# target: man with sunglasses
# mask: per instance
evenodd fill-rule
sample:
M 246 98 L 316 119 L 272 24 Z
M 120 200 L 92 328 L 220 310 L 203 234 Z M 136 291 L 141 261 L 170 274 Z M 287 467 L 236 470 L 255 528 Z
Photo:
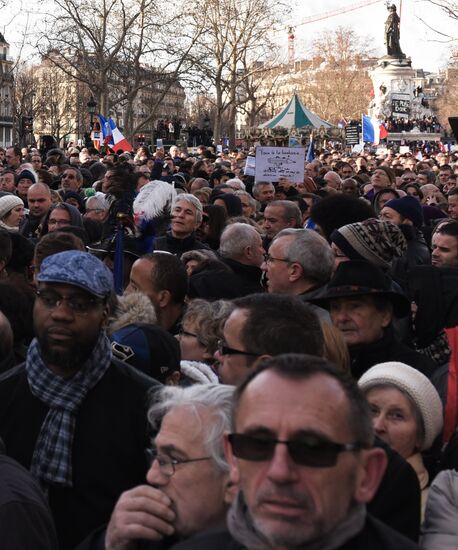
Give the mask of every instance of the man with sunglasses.
M 230 467 L 231 480 L 239 490 L 227 518 L 228 531 L 202 535 L 176 546 L 176 550 L 194 549 L 303 549 L 364 550 L 368 549 L 409 550 L 419 547 L 369 515 L 365 506 L 373 497 L 381 481 L 387 462 L 385 451 L 373 446 L 374 438 L 371 415 L 367 402 L 352 380 L 322 359 L 310 356 L 287 354 L 262 363 L 235 391 L 232 432 L 225 435 L 225 451 Z
M 225 323 L 223 330 L 224 339 L 219 342 L 219 346 L 215 356 L 219 364 L 218 373 L 223 383 L 237 385 L 253 370 L 262 358 L 270 357 L 290 352 L 322 356 L 324 352 L 324 338 L 319 320 L 311 308 L 296 297 L 271 294 L 253 294 L 233 301 L 235 308 Z
M 148 391 L 156 382 L 127 365 L 118 362 L 111 356 L 111 346 L 104 329 L 109 313 L 109 301 L 113 286 L 112 274 L 100 260 L 84 252 L 72 250 L 49 256 L 43 260 L 37 278 L 37 293 L 33 314 L 36 338 L 30 344 L 25 362 L 0 376 L 0 434 L 9 455 L 31 471 L 46 493 L 54 518 L 61 549 L 72 548 L 97 526 L 107 521 L 119 495 L 142 481 L 146 470 L 144 452 L 148 439 L 145 405 Z

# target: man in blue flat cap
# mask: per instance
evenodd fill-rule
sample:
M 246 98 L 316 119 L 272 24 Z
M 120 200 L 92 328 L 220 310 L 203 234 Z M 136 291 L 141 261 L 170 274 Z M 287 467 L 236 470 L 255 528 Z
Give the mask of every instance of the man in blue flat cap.
M 50 256 L 44 260 L 37 278 L 38 284 L 33 314 L 36 338 L 30 344 L 25 362 L 0 376 L 0 437 L 4 440 L 7 453 L 31 471 L 47 494 L 56 525 L 61 550 L 72 548 L 94 528 L 107 521 L 118 498 L 122 492 L 143 482 L 147 467 L 144 451 L 148 444 L 146 409 L 148 392 L 155 382 L 127 365 L 121 364 L 112 358 L 110 343 L 104 331 L 109 312 L 109 300 L 113 286 L 112 272 L 98 259 L 85 252 L 67 251 Z

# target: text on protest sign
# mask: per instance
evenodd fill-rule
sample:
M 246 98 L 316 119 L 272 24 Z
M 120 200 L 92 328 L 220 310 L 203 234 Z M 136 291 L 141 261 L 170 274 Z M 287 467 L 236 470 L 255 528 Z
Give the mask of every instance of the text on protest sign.
M 301 147 L 258 147 L 256 150 L 256 158 L 255 181 L 277 182 L 281 177 L 287 178 L 292 182 L 302 182 L 304 177 L 305 148 Z

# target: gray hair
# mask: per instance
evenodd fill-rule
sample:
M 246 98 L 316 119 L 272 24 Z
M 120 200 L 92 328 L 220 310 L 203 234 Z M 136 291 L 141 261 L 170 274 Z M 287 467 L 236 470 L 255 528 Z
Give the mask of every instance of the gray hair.
M 269 185 L 273 185 L 271 182 L 261 181 L 257 182 L 255 182 L 252 189 L 252 193 L 255 198 L 258 196 L 258 192 L 259 188 Z
M 93 196 L 88 197 L 86 200 L 86 206 L 89 206 L 89 202 L 93 203 L 95 209 L 96 208 L 105 211 L 109 209 L 110 207 L 110 203 L 107 199 L 105 194 L 100 192 L 96 192 Z
M 250 206 L 251 206 L 256 210 L 258 210 L 260 206 L 259 203 L 251 194 L 244 190 L 236 190 L 234 194 L 237 196 L 247 196 L 249 199 Z
M 220 240 L 219 252 L 222 257 L 234 259 L 243 255 L 244 249 L 248 246 L 253 246 L 259 238 L 259 234 L 254 227 L 248 224 L 239 222 L 228 225 L 222 232 Z
M 226 181 L 226 185 L 227 185 L 237 190 L 241 190 L 245 191 L 246 187 L 242 180 L 241 180 L 238 178 L 233 178 Z
M 334 263 L 334 255 L 327 241 L 315 231 L 307 229 L 284 229 L 277 234 L 274 240 L 278 239 L 285 236 L 293 236 L 294 238 L 284 250 L 285 256 L 290 262 L 296 262 L 300 264 L 303 269 L 304 274 L 304 278 L 309 279 L 321 285 L 327 282 L 331 275 Z
M 266 208 L 274 207 L 278 207 L 282 208 L 282 212 L 281 217 L 286 221 L 292 219 L 295 221 L 296 227 L 302 227 L 302 219 L 301 212 L 297 204 L 297 203 L 287 200 L 276 200 L 271 202 L 270 202 Z
M 165 415 L 176 407 L 186 407 L 194 414 L 196 422 L 200 424 L 201 432 L 204 444 L 216 467 L 223 472 L 228 472 L 229 468 L 224 452 L 223 438 L 224 432 L 230 431 L 233 404 L 232 399 L 235 387 L 221 384 L 195 384 L 187 387 L 171 386 L 164 386 L 154 394 L 157 401 L 153 403 L 148 412 L 148 419 L 154 429 L 158 430 Z M 209 409 L 213 416 L 212 422 L 207 426 L 202 425 L 202 421 L 199 415 L 199 408 Z
M 172 211 L 177 202 L 187 202 L 196 208 L 196 222 L 201 223 L 203 216 L 203 208 L 201 203 L 197 197 L 192 194 L 188 193 L 180 193 L 174 200 L 172 204 Z

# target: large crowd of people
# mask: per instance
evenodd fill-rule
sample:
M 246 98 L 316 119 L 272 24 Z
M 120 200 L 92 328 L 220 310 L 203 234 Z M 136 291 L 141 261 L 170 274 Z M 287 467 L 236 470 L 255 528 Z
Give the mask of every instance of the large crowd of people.
M 249 549 L 435 550 L 458 547 L 458 214 L 458 155 L 436 152 L 422 155 L 321 150 L 305 166 L 302 180 L 257 181 L 244 171 L 251 149 L 216 152 L 203 144 L 192 152 L 174 145 L 168 149 L 141 147 L 134 153 L 71 146 L 65 149 L 0 148 L 0 538 L 4 549 L 82 550 Z

